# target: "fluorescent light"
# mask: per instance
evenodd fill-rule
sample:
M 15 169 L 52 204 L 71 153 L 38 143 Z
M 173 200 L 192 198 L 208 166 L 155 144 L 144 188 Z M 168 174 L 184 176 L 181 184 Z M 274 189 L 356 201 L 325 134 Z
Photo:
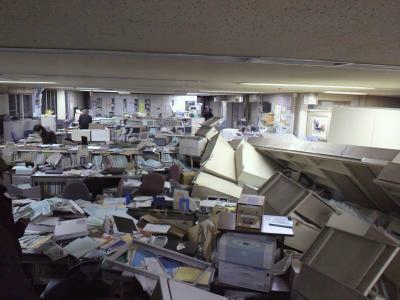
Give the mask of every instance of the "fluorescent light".
M 349 92 L 333 91 L 326 91 L 322 93 L 329 94 L 338 94 L 353 95 L 367 95 L 367 93 L 359 92 Z
M 122 94 L 126 95 L 131 93 L 127 91 L 108 90 L 94 88 L 93 89 L 89 88 L 80 88 L 79 91 L 86 92 L 93 92 L 110 93 L 115 93 Z
M 376 88 L 370 87 L 349 86 L 341 86 L 329 85 L 309 84 L 298 84 L 278 83 L 259 83 L 245 82 L 239 83 L 243 85 L 260 86 L 264 86 L 285 87 L 298 87 L 319 88 L 329 88 L 350 89 L 360 89 L 369 90 L 373 90 Z
M 57 82 L 41 81 L 24 81 L 8 80 L 0 80 L 0 83 L 15 84 L 57 84 Z
M 198 92 L 189 92 L 185 94 L 190 95 L 200 95 L 217 94 L 257 94 L 261 92 L 247 91 L 230 91 L 210 90 L 202 90 Z

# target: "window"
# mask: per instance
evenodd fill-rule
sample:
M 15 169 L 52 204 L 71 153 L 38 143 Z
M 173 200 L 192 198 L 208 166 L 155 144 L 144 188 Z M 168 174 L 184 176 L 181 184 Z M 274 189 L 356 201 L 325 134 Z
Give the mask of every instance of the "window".
M 32 118 L 33 116 L 32 99 L 32 95 L 30 94 L 9 94 L 9 114 L 11 117 L 22 118 Z
M 57 91 L 55 90 L 49 90 L 45 89 L 42 93 L 42 101 L 41 106 L 42 114 L 45 114 L 47 110 L 51 110 L 55 113 L 53 114 L 57 114 Z

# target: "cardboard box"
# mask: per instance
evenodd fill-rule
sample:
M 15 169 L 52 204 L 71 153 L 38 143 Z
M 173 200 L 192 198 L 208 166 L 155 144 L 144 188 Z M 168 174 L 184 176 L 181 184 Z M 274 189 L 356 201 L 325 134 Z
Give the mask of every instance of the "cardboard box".
M 193 179 L 196 177 L 197 173 L 198 172 L 189 171 L 191 172 L 185 172 L 181 173 L 180 179 L 180 183 L 184 185 L 191 185 L 193 183 Z
M 236 227 L 239 227 L 243 229 L 247 229 L 260 230 L 262 225 L 262 218 L 264 210 L 264 197 L 262 196 L 242 194 L 237 204 Z
M 208 142 L 206 138 L 196 136 L 194 137 L 183 138 L 180 140 L 179 149 L 179 154 L 189 155 L 194 156 L 200 157 L 203 153 Z
M 235 160 L 237 180 L 239 184 L 252 186 L 259 187 L 263 185 L 280 167 L 273 161 L 267 157 L 255 150 L 255 148 L 245 141 L 242 141 L 235 151 Z
M 272 113 L 268 113 L 264 114 L 264 122 L 267 124 L 273 124 L 275 121 L 275 115 Z
M 200 163 L 202 171 L 222 178 L 236 183 L 235 156 L 235 152 L 228 142 L 220 135 L 213 138 L 208 144 L 205 150 Z
M 193 181 L 194 185 L 192 192 L 192 197 L 195 197 L 205 199 L 209 196 L 217 196 L 226 197 L 231 200 L 238 200 L 242 192 L 242 188 L 234 183 L 212 175 L 202 172 L 200 172 Z

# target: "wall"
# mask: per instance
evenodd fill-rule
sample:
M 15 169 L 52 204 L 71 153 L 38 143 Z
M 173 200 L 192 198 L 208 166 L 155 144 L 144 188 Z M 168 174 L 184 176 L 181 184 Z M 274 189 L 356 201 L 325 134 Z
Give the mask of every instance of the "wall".
M 84 108 L 84 96 L 83 92 L 75 91 L 67 91 L 65 92 L 66 106 L 66 117 L 69 119 L 73 118 L 73 111 L 74 107 L 78 107 L 79 109 L 86 108 L 85 106 Z
M 9 114 L 9 103 L 8 94 L 6 93 L 2 94 L 0 94 L 0 115 Z
M 114 93 L 92 93 L 90 99 L 91 103 L 91 109 L 95 110 L 96 105 L 95 103 L 97 98 L 102 98 L 103 105 L 100 111 L 102 115 L 109 115 L 110 111 L 112 111 L 111 102 L 114 98 L 114 116 L 122 116 L 123 112 L 135 113 L 133 104 L 136 98 L 142 103 L 146 99 L 151 99 L 150 112 L 150 116 L 157 117 L 161 114 L 162 117 L 167 117 L 172 115 L 173 111 L 185 111 L 185 101 L 197 101 L 197 96 L 168 95 L 161 95 L 137 94 L 121 95 Z M 124 99 L 126 99 L 127 106 L 124 108 Z
M 335 106 L 332 111 L 331 125 L 328 137 L 328 142 L 333 143 L 385 148 L 394 149 L 400 149 L 400 137 L 399 133 L 400 123 L 400 109 L 379 108 L 347 107 Z
M 62 120 L 66 119 L 66 99 L 65 90 L 57 90 L 57 119 Z

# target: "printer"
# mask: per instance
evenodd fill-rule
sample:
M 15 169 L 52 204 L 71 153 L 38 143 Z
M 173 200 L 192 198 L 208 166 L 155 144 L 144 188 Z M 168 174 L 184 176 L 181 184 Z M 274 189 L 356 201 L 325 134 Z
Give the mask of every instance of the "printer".
M 274 263 L 276 248 L 276 239 L 270 236 L 251 234 L 242 234 L 230 232 L 223 235 L 220 239 L 218 245 L 217 263 L 218 267 L 218 281 L 221 283 L 251 289 L 256 291 L 269 292 L 272 280 L 272 268 Z

